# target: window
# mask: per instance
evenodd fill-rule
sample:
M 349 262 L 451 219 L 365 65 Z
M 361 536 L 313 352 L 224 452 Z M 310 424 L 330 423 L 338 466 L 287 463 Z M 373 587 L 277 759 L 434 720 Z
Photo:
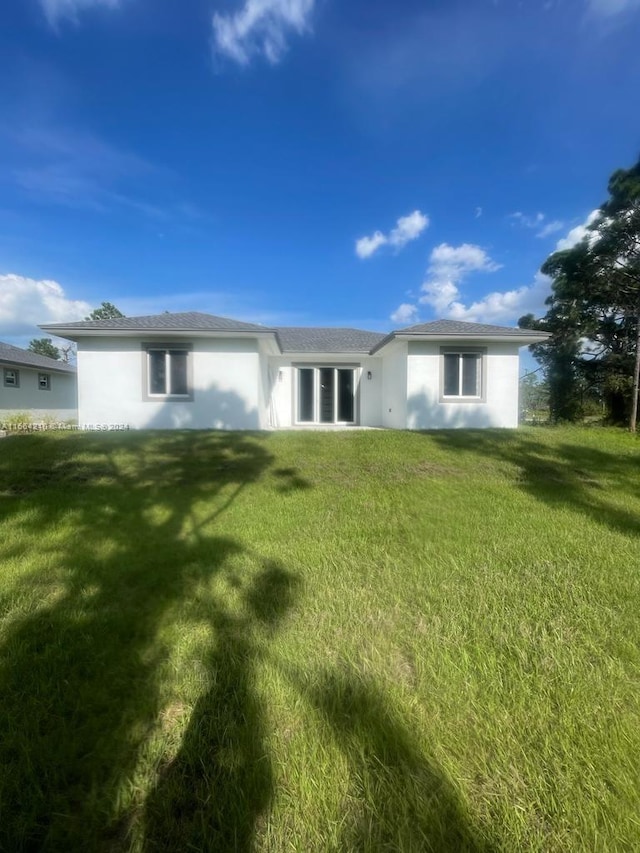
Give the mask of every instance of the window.
M 8 368 L 4 368 L 4 387 L 10 387 L 17 388 L 20 386 L 19 375 L 19 370 Z
M 483 384 L 483 376 L 486 351 L 477 349 L 461 349 L 443 348 L 441 352 L 442 360 L 442 371 L 441 376 L 442 398 L 467 399 L 482 399 L 484 395 Z
M 50 382 L 50 374 L 44 373 L 38 373 L 38 386 L 40 390 L 50 390 L 51 385 Z
M 192 399 L 191 382 L 191 348 L 186 345 L 179 345 L 147 344 L 145 348 L 145 356 L 144 360 L 145 372 L 144 379 L 145 399 L 150 400 L 161 398 Z
M 296 421 L 300 423 L 320 423 L 324 424 L 347 423 L 356 423 L 356 368 L 347 366 L 332 367 L 326 366 L 297 367 L 297 388 Z

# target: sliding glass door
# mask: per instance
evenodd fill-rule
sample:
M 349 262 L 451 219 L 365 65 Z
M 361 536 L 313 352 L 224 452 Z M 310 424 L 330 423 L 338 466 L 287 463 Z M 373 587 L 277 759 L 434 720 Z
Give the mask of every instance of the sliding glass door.
M 356 420 L 356 368 L 346 367 L 313 366 L 313 367 L 297 367 L 297 404 L 296 419 L 298 423 L 339 424 L 353 424 Z

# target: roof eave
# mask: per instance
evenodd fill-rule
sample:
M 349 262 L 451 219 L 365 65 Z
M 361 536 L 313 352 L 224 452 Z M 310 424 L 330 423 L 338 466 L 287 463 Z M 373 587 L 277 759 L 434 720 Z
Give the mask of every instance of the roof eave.
M 376 354 L 388 344 L 395 340 L 395 333 L 390 333 L 372 347 L 367 353 L 372 356 Z
M 403 340 L 450 340 L 454 341 L 469 340 L 480 340 L 494 342 L 516 342 L 524 344 L 540 342 L 546 340 L 550 336 L 549 333 L 541 333 L 534 335 L 522 335 L 517 333 L 511 334 L 495 334 L 487 333 L 483 334 L 473 333 L 426 333 L 406 333 L 395 335 L 396 339 Z
M 328 356 L 355 357 L 353 356 L 370 356 L 370 349 L 346 350 L 322 349 L 308 349 L 304 350 L 296 349 L 285 349 L 282 354 L 288 357 L 310 357 L 327 355 Z
M 30 369 L 42 372 L 55 372 L 64 375 L 72 375 L 76 373 L 75 367 L 71 366 L 63 367 L 59 367 L 54 364 L 50 365 L 39 365 L 15 359 L 9 359 L 0 357 L 0 364 L 7 365 L 21 369 Z
M 433 341 L 481 341 L 495 343 L 516 343 L 520 346 L 525 346 L 546 341 L 550 337 L 550 333 L 541 332 L 534 335 L 508 334 L 448 333 L 392 333 L 369 352 L 373 354 L 394 341 L 414 341 L 418 340 Z
M 273 330 L 266 328 L 262 330 L 241 330 L 171 329 L 130 328 L 126 329 L 111 328 L 91 329 L 76 329 L 67 326 L 49 325 L 40 325 L 39 328 L 45 331 L 70 340 L 76 342 L 81 338 L 96 337 L 125 337 L 165 339 L 180 337 L 209 338 L 213 337 L 226 338 L 244 337 L 277 339 L 277 333 Z

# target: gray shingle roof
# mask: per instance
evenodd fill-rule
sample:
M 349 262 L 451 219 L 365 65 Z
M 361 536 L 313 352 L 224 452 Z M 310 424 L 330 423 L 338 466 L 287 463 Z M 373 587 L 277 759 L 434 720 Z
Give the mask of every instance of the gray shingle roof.
M 27 350 L 19 348 L 4 342 L 0 342 L 0 363 L 36 368 L 40 368 L 49 371 L 54 371 L 68 373 L 75 373 L 77 368 L 64 362 L 45 357 Z
M 396 330 L 394 334 L 436 335 L 441 334 L 452 335 L 505 336 L 520 335 L 524 337 L 529 336 L 539 336 L 539 332 L 519 328 L 450 320 L 438 320 L 416 325 Z
M 282 351 L 292 353 L 375 353 L 398 335 L 485 337 L 509 337 L 518 336 L 521 340 L 541 336 L 537 332 L 508 327 L 447 320 L 440 320 L 408 327 L 387 334 L 350 328 L 322 327 L 269 327 L 199 312 L 184 312 L 145 316 L 73 322 L 64 324 L 48 324 L 40 327 L 45 330 L 75 339 L 74 333 L 107 332 L 185 332 L 272 333 L 276 335 Z
M 447 320 L 438 320 L 430 322 L 411 326 L 396 330 L 387 335 L 377 344 L 372 347 L 371 355 L 398 336 L 433 337 L 431 338 L 446 337 L 486 338 L 519 338 L 524 343 L 527 338 L 540 340 L 541 337 L 547 337 L 546 333 L 512 327 Z
M 276 327 L 283 352 L 333 353 L 352 352 L 368 353 L 372 348 L 384 338 L 384 334 L 349 328 L 321 327 Z
M 274 330 L 264 326 L 198 312 L 185 312 L 183 313 L 165 313 L 157 315 L 117 318 L 105 320 L 94 320 L 42 325 L 41 328 L 47 330 L 89 331 L 93 330 L 124 331 L 196 331 L 265 332 Z

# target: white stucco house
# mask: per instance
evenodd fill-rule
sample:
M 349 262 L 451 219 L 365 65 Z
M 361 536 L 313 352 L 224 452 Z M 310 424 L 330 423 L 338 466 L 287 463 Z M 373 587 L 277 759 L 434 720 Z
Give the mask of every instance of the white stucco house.
M 13 415 L 26 413 L 35 421 L 46 418 L 64 421 L 75 419 L 77 414 L 76 370 L 74 366 L 11 345 L 0 341 L 0 422 Z
M 546 339 L 546 334 L 521 329 L 444 320 L 412 326 L 385 334 L 345 328 L 267 327 L 195 312 L 43 325 L 42 330 L 77 342 L 78 400 L 80 427 L 263 429 L 328 427 L 341 425 L 419 429 L 463 427 L 516 427 L 518 422 L 519 348 Z

